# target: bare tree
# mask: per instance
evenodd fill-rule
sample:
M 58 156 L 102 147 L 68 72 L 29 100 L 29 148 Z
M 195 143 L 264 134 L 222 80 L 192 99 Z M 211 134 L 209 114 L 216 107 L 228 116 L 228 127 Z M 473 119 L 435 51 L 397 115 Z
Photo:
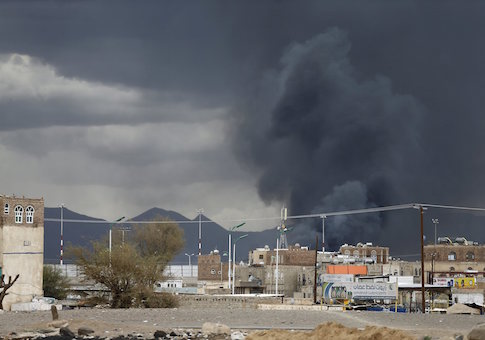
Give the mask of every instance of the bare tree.
M 3 309 L 3 301 L 6 295 L 8 295 L 7 290 L 12 287 L 19 277 L 19 274 L 17 274 L 13 280 L 11 276 L 8 277 L 8 283 L 5 283 L 4 278 L 5 280 L 5 274 L 2 274 L 0 278 L 0 290 L 1 288 L 0 295 L 0 309 Z

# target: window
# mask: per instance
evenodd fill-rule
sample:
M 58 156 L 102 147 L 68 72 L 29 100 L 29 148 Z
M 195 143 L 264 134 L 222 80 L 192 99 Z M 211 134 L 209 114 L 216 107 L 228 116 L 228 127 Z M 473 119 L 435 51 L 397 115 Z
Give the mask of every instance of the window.
M 456 259 L 456 253 L 454 252 L 450 252 L 448 255 L 448 261 L 455 261 Z
M 450 267 L 450 272 L 456 271 L 455 270 L 455 268 L 454 267 Z
M 5 203 L 4 208 L 4 214 L 9 214 L 9 204 L 7 203 Z
M 214 275 L 216 274 L 216 270 L 215 269 L 211 269 L 211 274 Z
M 472 267 L 468 267 L 468 270 L 473 270 L 473 268 Z
M 260 260 L 264 259 L 264 255 L 262 254 L 260 254 L 259 257 Z
M 473 252 L 467 252 L 466 256 L 466 260 L 468 261 L 472 261 L 476 258 L 475 257 Z
M 32 206 L 28 206 L 26 209 L 26 223 L 32 224 L 33 223 L 34 209 Z
M 359 250 L 354 250 L 353 252 L 353 256 L 357 258 L 359 258 Z
M 16 206 L 14 210 L 15 214 L 15 223 L 22 223 L 23 219 L 23 207 L 21 206 Z

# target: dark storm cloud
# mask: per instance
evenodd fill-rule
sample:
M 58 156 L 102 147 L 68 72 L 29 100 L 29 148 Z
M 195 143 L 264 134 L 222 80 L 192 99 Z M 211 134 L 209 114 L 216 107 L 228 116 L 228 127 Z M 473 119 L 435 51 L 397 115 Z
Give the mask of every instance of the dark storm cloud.
M 13 1 L 0 3 L 0 54 L 9 57 L 12 53 L 31 56 L 33 63 L 30 69 L 56 72 L 45 84 L 58 83 L 56 89 L 43 96 L 33 93 L 0 98 L 1 130 L 16 130 L 23 127 L 122 125 L 128 126 L 179 121 L 190 124 L 225 118 L 225 108 L 232 107 L 229 134 L 219 142 L 227 149 L 231 138 L 242 165 L 259 179 L 258 191 L 266 202 L 291 203 L 290 213 L 313 212 L 417 201 L 485 205 L 480 188 L 485 187 L 484 129 L 485 85 L 484 2 L 418 1 L 308 1 L 304 3 L 285 1 L 207 1 L 196 3 L 173 1 L 146 1 L 141 5 L 130 2 L 52 1 Z M 355 217 L 327 222 L 345 232 L 334 236 L 334 242 L 349 242 L 381 230 L 388 232 L 377 235 L 386 245 L 401 246 L 393 238 L 402 236 L 393 226 L 403 224 L 401 216 L 387 214 L 373 217 Z M 128 161 L 131 154 L 146 150 L 140 159 L 157 159 L 157 148 L 145 148 L 141 138 L 123 152 L 103 143 L 103 138 L 93 138 L 86 149 L 95 157 L 107 156 Z M 298 234 L 303 239 L 313 239 L 312 221 Z M 210 162 L 218 164 L 217 147 L 210 147 Z M 186 145 L 182 136 L 169 142 L 179 146 Z M 70 145 L 65 136 L 50 143 Z M 143 174 L 148 180 L 157 176 L 155 170 Z M 29 80 L 17 87 L 21 92 L 28 88 Z M 226 164 L 221 163 L 220 172 L 226 174 Z M 16 148 L 22 148 L 23 141 L 16 139 Z M 206 152 L 198 152 L 203 160 Z M 66 94 L 63 88 L 74 91 Z

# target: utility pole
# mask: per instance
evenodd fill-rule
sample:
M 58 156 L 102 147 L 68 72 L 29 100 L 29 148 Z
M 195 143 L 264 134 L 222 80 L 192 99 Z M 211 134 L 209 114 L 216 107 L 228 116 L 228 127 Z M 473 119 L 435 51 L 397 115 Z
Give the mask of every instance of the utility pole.
M 434 243 L 436 247 L 437 244 L 437 224 L 439 224 L 439 222 L 438 218 L 434 218 L 433 220 L 432 218 L 432 223 L 434 224 L 435 230 L 435 241 Z
M 201 253 L 201 216 L 204 211 L 202 210 L 204 209 L 198 209 L 197 211 L 199 215 L 199 222 L 198 239 L 198 254 L 200 257 Z
M 317 291 L 317 259 L 318 241 L 318 235 L 316 235 L 315 252 L 314 272 L 314 285 L 313 290 L 314 302 L 312 303 L 316 304 L 317 299 L 316 295 Z
M 421 229 L 420 227 L 421 235 L 421 281 L 422 309 L 422 313 L 425 313 L 425 293 L 424 272 L 424 232 L 423 217 L 424 211 L 422 206 L 420 206 L 420 215 Z
M 276 262 L 275 275 L 276 279 L 275 284 L 275 294 L 278 295 L 278 283 L 279 275 L 278 271 L 279 257 L 279 251 L 278 253 L 279 247 L 279 240 L 277 237 L 276 244 Z
M 63 213 L 64 203 L 60 204 L 60 212 L 61 216 L 60 221 L 60 264 L 62 267 L 63 263 Z M 62 268 L 61 269 L 62 271 Z
M 326 252 L 325 251 L 325 240 L 324 236 L 325 232 L 325 221 L 326 217 L 325 215 L 321 215 L 322 221 L 322 253 Z

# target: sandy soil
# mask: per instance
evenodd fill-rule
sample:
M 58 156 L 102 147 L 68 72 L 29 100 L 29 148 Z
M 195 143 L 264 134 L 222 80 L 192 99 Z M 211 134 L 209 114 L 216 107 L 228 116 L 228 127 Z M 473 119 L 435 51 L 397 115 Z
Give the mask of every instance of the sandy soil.
M 283 329 L 296 331 L 303 330 L 309 331 L 321 324 L 328 322 L 338 323 L 346 327 L 361 329 L 369 326 L 374 327 L 385 327 L 401 330 L 414 337 L 421 338 L 427 335 L 435 338 L 448 339 L 455 334 L 461 334 L 466 335 L 474 326 L 485 322 L 485 317 L 478 315 L 443 315 L 435 314 L 431 315 L 377 312 L 325 311 L 265 311 L 250 307 L 216 308 L 183 306 L 175 309 L 86 309 L 64 310 L 59 312 L 59 318 L 69 321 L 69 328 L 75 331 L 82 326 L 86 326 L 95 330 L 95 335 L 103 337 L 112 337 L 116 335 L 138 333 L 150 335 L 156 330 L 179 329 L 200 329 L 204 322 L 219 322 L 227 325 L 233 330 L 260 330 Z M 45 328 L 51 320 L 50 310 L 45 312 L 5 312 L 0 314 L 0 336 L 4 336 L 12 332 L 34 331 Z M 402 335 L 398 337 L 405 339 Z
M 392 329 L 385 327 L 368 326 L 363 329 L 349 328 L 337 323 L 331 322 L 319 325 L 312 332 L 297 332 L 277 330 L 259 331 L 251 333 L 246 339 L 249 340 L 257 340 L 261 339 L 270 340 L 289 340 L 301 338 L 301 339 L 314 340 L 331 340 L 336 339 L 357 340 L 368 339 L 379 340 L 390 339 L 411 340 L 415 338 L 415 337 L 403 331 Z

